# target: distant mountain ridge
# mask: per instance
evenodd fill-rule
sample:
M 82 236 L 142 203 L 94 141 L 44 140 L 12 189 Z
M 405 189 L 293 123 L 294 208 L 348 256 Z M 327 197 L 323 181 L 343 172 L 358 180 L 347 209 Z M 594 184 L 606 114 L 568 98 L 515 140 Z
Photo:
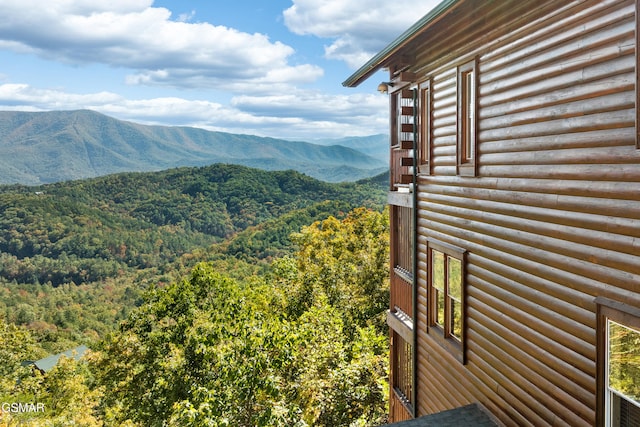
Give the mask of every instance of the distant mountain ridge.
M 280 170 L 293 169 L 318 179 L 331 182 L 352 181 L 377 175 L 386 169 L 385 158 L 380 158 L 379 137 L 372 139 L 371 148 L 358 150 L 340 145 L 322 145 L 303 142 L 211 131 L 187 127 L 149 126 L 116 119 L 90 110 L 35 112 L 0 111 L 0 185 L 17 183 L 32 185 L 102 176 L 114 173 L 155 171 L 184 166 L 201 166 L 217 163 L 238 164 L 266 170 Z
M 389 136 L 384 134 L 377 134 L 373 135 L 360 137 L 349 137 L 326 139 L 315 139 L 308 142 L 321 145 L 338 145 L 343 146 L 364 152 L 366 154 L 382 160 L 387 164 L 389 159 Z

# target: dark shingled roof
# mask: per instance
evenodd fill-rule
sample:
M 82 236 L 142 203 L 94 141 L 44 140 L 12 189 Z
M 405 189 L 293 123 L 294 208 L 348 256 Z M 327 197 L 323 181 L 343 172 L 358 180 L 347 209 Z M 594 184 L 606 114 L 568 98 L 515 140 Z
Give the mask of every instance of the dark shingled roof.
M 497 427 L 499 426 L 477 403 L 418 418 L 412 420 L 399 422 L 386 425 L 389 427 L 460 427 Z

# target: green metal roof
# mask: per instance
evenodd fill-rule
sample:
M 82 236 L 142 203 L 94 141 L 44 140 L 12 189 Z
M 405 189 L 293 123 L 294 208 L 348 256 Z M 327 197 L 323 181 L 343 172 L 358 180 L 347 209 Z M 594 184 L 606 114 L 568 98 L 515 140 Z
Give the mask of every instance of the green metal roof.
M 74 358 L 75 360 L 79 360 L 88 350 L 87 346 L 82 345 L 80 346 L 66 351 L 58 354 L 49 356 L 32 363 L 38 369 L 43 372 L 48 372 L 58 363 L 59 359 L 63 356 L 70 358 Z
M 403 33 L 395 40 L 371 59 L 341 84 L 346 87 L 355 87 L 368 78 L 372 74 L 382 67 L 382 64 L 394 54 L 417 36 L 422 30 L 432 22 L 445 13 L 454 5 L 461 0 L 444 0 Z

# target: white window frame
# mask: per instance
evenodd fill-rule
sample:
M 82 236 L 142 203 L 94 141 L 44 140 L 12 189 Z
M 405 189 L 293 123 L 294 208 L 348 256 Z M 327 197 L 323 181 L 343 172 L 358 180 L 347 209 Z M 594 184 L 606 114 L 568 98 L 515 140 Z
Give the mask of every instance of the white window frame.
M 597 401 L 596 426 L 614 427 L 617 425 L 612 421 L 613 412 L 612 401 L 614 393 L 636 407 L 640 407 L 640 404 L 611 389 L 609 385 L 609 329 L 611 322 L 615 323 L 632 330 L 640 332 L 640 308 L 604 297 L 597 297 L 595 301 L 597 305 L 597 328 L 598 334 L 597 341 L 598 345 L 597 374 Z

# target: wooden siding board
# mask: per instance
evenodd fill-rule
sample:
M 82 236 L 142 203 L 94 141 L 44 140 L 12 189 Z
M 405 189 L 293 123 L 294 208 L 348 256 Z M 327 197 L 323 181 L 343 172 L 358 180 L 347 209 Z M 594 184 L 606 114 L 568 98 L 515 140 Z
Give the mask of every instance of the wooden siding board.
M 541 240 L 534 237 L 533 233 L 515 233 L 501 234 L 499 229 L 490 225 L 473 222 L 474 232 L 468 231 L 464 228 L 470 225 L 470 221 L 461 221 L 448 215 L 429 211 L 429 216 L 425 218 L 430 221 L 430 233 L 437 231 L 446 236 L 458 236 L 455 240 L 457 246 L 466 247 L 472 242 L 482 246 L 487 246 L 531 261 L 535 265 L 527 265 L 523 268 L 532 269 L 537 268 L 542 273 L 548 276 L 552 274 L 551 268 L 565 271 L 574 275 L 574 279 L 584 284 L 591 279 L 595 282 L 592 289 L 593 295 L 606 291 L 618 297 L 626 295 L 625 290 L 635 294 L 640 291 L 640 275 L 622 271 L 603 265 L 596 264 L 587 259 L 577 259 L 563 252 L 567 250 L 571 253 L 579 253 L 578 248 L 570 244 L 561 242 L 556 239 L 545 238 L 545 243 L 553 245 L 552 250 L 541 244 Z
M 421 381 L 418 385 L 418 394 L 427 399 L 431 396 L 432 409 L 439 411 L 449 408 L 462 406 L 474 402 L 473 386 L 469 383 L 465 373 L 459 369 L 460 363 L 450 354 L 436 343 L 423 330 L 418 332 L 418 339 L 420 351 L 428 351 L 428 353 L 418 353 L 419 361 L 419 374 Z M 440 390 L 436 394 L 435 389 Z M 418 399 L 419 402 L 425 399 Z
M 484 372 L 491 378 L 496 380 L 497 385 L 494 394 L 508 403 L 504 408 L 509 417 L 499 417 L 507 425 L 539 426 L 549 424 L 548 422 L 552 417 L 548 410 L 538 402 L 532 400 L 523 402 L 522 399 L 526 399 L 527 392 L 513 383 L 511 379 L 503 373 L 503 369 L 496 369 L 499 364 L 488 350 L 479 345 L 474 348 L 477 358 L 476 367 Z
M 495 261 L 517 269 L 534 272 L 560 287 L 594 296 L 598 295 L 621 301 L 627 301 L 631 304 L 640 304 L 640 296 L 637 291 L 628 291 L 624 289 L 619 289 L 593 279 L 587 275 L 581 275 L 573 269 L 567 269 L 571 264 L 571 259 L 564 259 L 565 263 L 560 262 L 558 266 L 551 266 L 543 262 L 536 261 L 509 250 L 504 250 L 497 240 L 485 237 L 481 240 L 473 242 L 469 240 L 467 246 L 468 250 L 490 258 Z M 429 233 L 440 240 L 449 238 L 451 230 L 441 224 L 434 224 Z M 574 300 L 573 303 L 586 308 L 591 307 L 592 312 L 595 313 L 596 305 L 590 297 L 588 301 Z M 491 254 L 485 255 L 488 251 Z
M 635 181 L 597 181 L 595 176 L 581 180 L 567 181 L 562 181 L 528 178 L 492 178 L 486 177 L 471 179 L 459 177 L 437 176 L 419 176 L 420 182 L 419 189 L 422 203 L 428 200 L 428 195 L 432 193 L 444 193 L 458 191 L 473 193 L 477 191 L 490 190 L 500 190 L 472 196 L 491 199 L 495 196 L 497 201 L 501 200 L 508 204 L 511 196 L 515 197 L 512 205 L 530 204 L 534 206 L 554 206 L 554 204 L 537 204 L 535 200 L 546 195 L 550 197 L 567 200 L 562 209 L 569 210 L 588 210 L 592 207 L 591 202 L 597 203 L 599 199 L 605 199 L 599 206 L 607 206 L 613 201 L 630 202 L 626 209 L 614 211 L 616 216 L 626 213 L 632 214 L 629 218 L 636 219 L 640 216 L 636 215 L 639 200 L 640 188 L 640 180 Z M 520 200 L 519 197 L 532 197 L 532 198 Z
M 595 345 L 595 338 L 593 328 L 596 321 L 595 315 L 591 309 L 593 305 L 593 296 L 574 290 L 568 290 L 558 284 L 537 276 L 532 271 L 531 273 L 516 269 L 474 253 L 475 264 L 483 273 L 475 272 L 476 277 L 489 280 L 488 274 L 492 276 L 495 283 L 500 282 L 503 289 L 521 298 L 556 312 L 561 312 L 567 319 L 569 330 L 581 339 Z
M 530 220 L 563 226 L 574 227 L 585 231 L 571 237 L 578 242 L 600 244 L 599 239 L 590 239 L 592 231 L 612 234 L 611 240 L 618 242 L 618 236 L 624 241 L 636 237 L 640 237 L 640 230 L 636 220 L 640 217 L 640 205 L 636 202 L 624 200 L 612 200 L 594 197 L 574 196 L 565 196 L 557 194 L 535 193 L 483 188 L 445 187 L 433 185 L 429 187 L 429 203 L 450 204 L 456 206 L 465 206 L 472 210 L 482 210 L 493 213 L 512 216 L 524 220 Z M 616 244 L 612 246 L 602 246 L 611 249 L 621 249 L 621 245 Z
M 480 95 L 491 95 L 502 94 L 508 100 L 513 98 L 508 92 L 512 90 L 525 91 L 530 94 L 536 94 L 548 91 L 552 88 L 566 87 L 575 84 L 620 74 L 626 71 L 627 67 L 612 67 L 610 60 L 619 59 L 625 65 L 634 54 L 633 44 L 629 45 L 635 33 L 624 33 L 625 38 L 617 40 L 616 45 L 600 47 L 599 52 L 586 51 L 583 58 L 577 57 L 571 62 L 550 63 L 545 65 L 541 64 L 520 69 L 520 64 L 502 72 L 508 73 L 509 77 L 498 80 L 492 80 L 492 76 L 483 75 L 481 82 L 482 91 Z M 480 70 L 482 71 L 483 62 L 480 62 Z
M 502 212 L 491 210 L 496 204 L 491 202 L 470 203 L 471 207 L 465 206 L 465 199 L 447 196 L 439 196 L 431 195 L 431 201 L 425 208 L 432 212 L 448 215 L 461 221 L 471 222 L 477 227 L 482 226 L 491 227 L 493 235 L 501 235 L 505 239 L 533 246 L 543 246 L 548 250 L 634 274 L 640 275 L 640 268 L 635 247 L 636 239 L 633 235 L 615 234 L 591 228 L 580 227 L 580 216 L 576 214 L 576 221 L 572 225 L 554 223 L 553 217 L 546 221 L 529 216 L 522 206 L 519 211 L 515 207 L 511 215 L 504 213 L 506 208 L 501 206 Z M 546 239 L 540 240 L 543 235 Z
M 635 165 L 640 159 L 640 154 L 634 149 L 632 149 L 628 146 L 613 145 L 606 147 L 595 147 L 588 150 L 581 148 L 573 148 L 549 150 L 523 151 L 519 151 L 517 157 L 510 153 L 496 153 L 483 155 L 483 165 L 488 168 L 495 165 L 503 166 L 514 165 L 570 165 L 575 164 L 588 165 L 592 164 L 610 168 L 614 165 Z M 640 173 L 639 168 L 628 168 L 629 173 Z
M 609 79 L 621 75 L 627 74 L 635 70 L 635 58 L 631 51 L 628 55 L 617 57 L 602 64 L 592 64 L 587 67 L 564 72 L 554 76 L 548 76 L 544 79 L 533 81 L 529 85 L 515 84 L 516 81 L 514 77 L 514 85 L 507 90 L 505 83 L 499 86 L 490 83 L 483 86 L 482 79 L 482 62 L 480 62 L 480 107 L 490 106 L 503 103 L 503 104 L 512 103 L 517 107 L 518 101 L 550 94 L 564 90 L 568 90 L 577 85 L 584 85 Z
M 479 120 L 483 121 L 483 126 L 488 129 L 490 125 L 485 119 L 524 112 L 562 104 L 579 100 L 590 102 L 601 96 L 635 90 L 635 76 L 633 68 L 628 70 L 622 70 L 616 75 L 583 83 L 579 85 L 573 84 L 569 86 L 563 85 L 558 88 L 549 88 L 544 92 L 533 95 L 529 94 L 525 97 L 517 97 L 505 103 L 504 93 L 496 94 L 492 96 L 480 96 Z
M 630 158 L 636 157 L 636 153 L 633 152 L 632 145 L 635 141 L 635 133 L 633 129 L 629 128 L 617 130 L 613 136 L 611 130 L 595 130 L 587 132 L 583 132 L 578 135 L 569 133 L 565 134 L 552 135 L 545 137 L 545 149 L 551 152 L 556 150 L 571 149 L 581 149 L 585 150 L 593 148 L 625 147 Z M 540 137 L 532 137 L 528 138 L 522 138 L 515 140 L 510 139 L 504 140 L 484 140 L 478 151 L 485 160 L 489 154 L 499 154 L 510 153 L 514 155 L 521 152 L 536 151 L 543 149 L 540 143 Z
M 527 371 L 527 367 L 507 355 L 501 353 L 478 335 L 477 339 L 479 346 L 475 349 L 490 366 L 500 366 L 500 377 L 498 391 L 499 395 L 502 390 L 510 394 L 513 406 L 518 407 L 521 412 L 526 415 L 528 421 L 532 422 L 536 425 L 558 425 L 561 419 L 564 425 L 575 427 L 580 426 L 590 426 L 591 423 L 573 412 L 574 408 L 562 405 L 568 401 L 563 402 L 557 401 L 558 395 L 550 396 L 543 391 L 533 379 L 534 375 L 531 371 L 523 375 L 523 371 Z M 584 412 L 584 416 L 588 418 L 593 412 L 581 405 L 580 412 Z M 535 417 L 531 414 L 531 410 L 535 413 Z M 490 347 L 494 351 L 487 351 Z
M 632 54 L 635 23 L 633 16 L 627 17 L 626 21 L 599 32 L 567 40 L 564 44 L 535 52 L 529 52 L 518 60 L 508 64 L 489 64 L 483 68 L 483 84 L 491 85 L 495 82 L 501 89 L 526 84 L 531 81 L 538 81 L 543 76 L 550 77 L 581 69 L 590 64 L 604 62 L 609 59 L 628 54 Z M 515 75 L 522 75 L 522 82 L 517 82 Z M 482 60 L 491 61 L 491 58 L 485 56 Z
M 577 364 L 574 355 L 576 351 L 569 348 L 565 348 L 552 353 L 545 344 L 547 340 L 557 338 L 558 334 L 546 335 L 545 339 L 534 342 L 527 336 L 519 336 L 517 331 L 524 332 L 530 329 L 544 336 L 544 330 L 540 327 L 531 325 L 523 322 L 526 318 L 530 319 L 534 316 L 520 316 L 516 318 L 505 318 L 496 323 L 493 319 L 499 316 L 495 313 L 505 305 L 508 300 L 497 298 L 492 299 L 485 297 L 496 290 L 499 286 L 480 277 L 474 277 L 474 281 L 478 286 L 478 293 L 472 293 L 470 300 L 474 302 L 468 307 L 476 315 L 472 318 L 481 323 L 489 330 L 495 331 L 504 329 L 506 333 L 502 335 L 509 337 L 514 351 L 523 352 L 535 356 L 550 369 L 556 370 L 557 381 L 568 380 L 567 384 L 572 383 L 580 387 L 585 392 L 595 396 L 595 385 L 591 376 L 593 373 L 591 364 L 583 358 L 583 363 Z M 509 316 L 516 310 L 512 308 L 502 315 Z M 574 340 L 570 337 L 562 342 L 570 342 Z M 481 321 L 477 316 L 483 317 Z M 552 382 L 555 378 L 549 378 Z
M 479 120 L 479 131 L 484 133 L 485 137 L 490 140 L 489 136 L 493 133 L 488 130 L 503 129 L 504 127 L 523 126 L 539 123 L 545 123 L 554 120 L 562 119 L 564 120 L 575 117 L 588 116 L 623 110 L 633 109 L 635 105 L 635 91 L 629 90 L 629 87 L 625 87 L 627 90 L 616 93 L 607 93 L 596 98 L 580 99 L 568 102 L 564 100 L 559 102 L 532 110 L 510 113 Z M 626 118 L 621 124 L 627 124 Z
M 561 330 L 556 330 L 547 323 L 543 322 L 528 314 L 513 309 L 508 302 L 479 289 L 469 290 L 469 301 L 477 300 L 474 304 L 482 304 L 487 307 L 493 308 L 496 312 L 492 317 L 492 321 L 501 324 L 513 332 L 524 336 L 535 346 L 556 358 L 568 362 L 573 366 L 581 371 L 590 375 L 595 375 L 595 346 L 578 339 Z M 471 302 L 468 307 L 472 307 Z
M 516 372 L 536 382 L 545 393 L 538 398 L 544 402 L 551 400 L 560 400 L 564 405 L 581 414 L 583 418 L 592 416 L 593 406 L 595 399 L 595 389 L 590 390 L 575 382 L 568 376 L 559 375 L 557 369 L 558 365 L 549 365 L 537 357 L 541 351 L 544 355 L 544 350 L 526 346 L 527 342 L 507 328 L 497 326 L 478 310 L 473 322 L 469 326 L 469 332 L 475 344 L 487 349 L 493 354 L 500 354 L 499 358 L 505 358 L 505 363 L 513 365 Z M 565 361 L 556 360 L 556 363 L 564 364 L 563 368 L 572 373 L 577 370 Z M 520 342 L 525 346 L 519 347 L 514 345 L 513 342 Z M 577 376 L 583 374 L 577 372 Z
M 585 310 L 575 306 L 567 301 L 560 300 L 548 302 L 551 298 L 544 294 L 531 291 L 524 291 L 522 284 L 473 264 L 470 268 L 469 274 L 473 275 L 474 279 L 483 284 L 483 288 L 493 296 L 503 301 L 508 301 L 511 306 L 509 311 L 518 311 L 529 317 L 538 324 L 548 329 L 553 329 L 556 334 L 568 335 L 563 339 L 573 339 L 581 341 L 592 348 L 596 346 L 594 328 L 595 317 L 591 314 L 584 315 Z M 589 324 L 574 320 L 574 318 L 582 314 L 585 320 L 590 320 Z M 497 283 L 501 286 L 491 285 Z M 549 304 L 543 306 L 544 302 Z
M 595 34 L 596 40 L 600 30 L 610 26 L 615 28 L 620 20 L 628 20 L 633 18 L 634 11 L 633 2 L 628 0 L 623 4 L 604 1 L 592 1 L 590 6 L 576 12 L 575 8 L 569 7 L 559 11 L 556 15 L 554 20 L 548 19 L 523 26 L 508 37 L 503 39 L 503 45 L 495 48 L 485 55 L 487 59 L 491 59 L 492 67 L 486 71 L 507 68 L 510 64 L 523 62 L 526 58 L 542 51 L 547 51 L 559 45 L 565 44 L 572 39 L 578 39 L 585 34 Z M 497 79 L 501 74 L 496 74 Z
M 539 405 L 543 405 L 549 412 L 544 414 L 547 422 L 553 425 L 558 425 L 558 420 L 562 420 L 568 426 L 590 425 L 588 419 L 594 415 L 593 402 L 586 404 L 579 401 L 569 394 L 556 387 L 529 369 L 527 365 L 523 364 L 521 360 L 529 360 L 523 355 L 517 355 L 523 359 L 515 360 L 511 355 L 503 353 L 498 348 L 493 348 L 489 353 L 492 357 L 489 363 L 494 363 L 500 367 L 508 381 L 500 384 L 498 388 L 509 389 L 515 395 L 520 396 L 520 401 L 529 408 L 534 409 L 540 416 L 544 416 L 539 410 Z M 491 341 L 478 336 L 478 344 L 484 349 L 491 349 Z M 521 389 L 514 391 L 515 386 Z M 526 394 L 521 392 L 526 390 Z M 532 405 L 532 401 L 537 402 Z
M 490 40 L 498 40 L 508 35 L 521 26 L 523 22 L 533 22 L 559 7 L 551 1 L 540 1 L 536 3 L 536 8 L 532 8 L 524 2 L 505 0 L 498 3 L 494 2 L 470 2 L 466 4 L 462 4 L 456 13 L 451 13 L 451 17 L 454 21 L 457 16 L 465 15 L 461 21 L 456 22 L 456 26 L 461 25 L 465 27 L 465 32 L 451 31 L 450 20 L 444 20 L 432 27 L 430 34 L 438 36 L 429 38 L 427 50 L 420 47 L 421 38 L 416 39 L 413 52 L 416 57 L 416 73 L 424 73 L 426 68 L 435 69 L 461 58 L 470 59 Z
M 476 397 L 494 416 L 503 421 L 505 425 L 522 426 L 533 425 L 523 415 L 511 406 L 511 401 L 506 399 L 499 394 L 500 388 L 499 384 L 492 374 L 495 368 L 490 366 L 483 360 L 481 355 L 474 352 L 473 348 L 468 348 L 468 369 L 470 381 L 476 385 L 479 393 Z
M 576 116 L 560 118 L 555 118 L 527 123 L 515 124 L 499 129 L 482 129 L 482 120 L 480 124 L 479 137 L 480 144 L 486 140 L 503 140 L 536 137 L 543 141 L 545 137 L 560 134 L 564 134 L 569 133 L 575 135 L 578 139 L 580 133 L 596 130 L 609 129 L 633 128 L 635 124 L 635 110 L 628 105 L 623 109 L 617 109 L 580 116 Z M 479 161 L 484 162 L 484 158 L 481 157 Z
M 480 165 L 478 174 L 489 177 L 518 178 L 530 177 L 534 179 L 565 180 L 580 180 L 587 176 L 598 177 L 604 181 L 616 181 L 620 182 L 631 181 L 637 181 L 640 177 L 640 169 L 635 165 L 601 165 L 563 165 L 560 167 L 557 165 L 518 165 L 515 167 L 512 165 L 490 165 L 488 166 Z
M 451 385 L 447 382 L 440 384 L 432 375 L 426 376 L 424 370 L 421 370 L 418 374 L 418 383 L 423 390 L 427 386 L 430 392 L 427 394 L 423 394 L 418 391 L 418 397 L 417 399 L 418 405 L 417 409 L 419 413 L 424 414 L 440 412 L 444 408 L 451 408 L 457 406 L 443 395 L 443 390 L 446 390 Z
M 595 418 L 595 295 L 640 304 L 640 151 L 636 147 L 636 114 L 635 1 L 600 1 L 542 2 L 533 9 L 530 3 L 507 0 L 501 2 L 462 2 L 457 11 L 434 27 L 432 33 L 442 35 L 415 53 L 417 62 L 412 69 L 421 78 L 431 78 L 432 116 L 432 175 L 418 176 L 418 267 L 417 370 L 418 416 L 479 400 L 507 425 L 592 425 Z M 460 364 L 425 333 L 427 302 L 426 236 L 467 249 L 467 365 Z M 478 58 L 479 89 L 478 132 L 478 179 L 456 177 L 456 66 L 474 57 Z M 463 15 L 466 32 L 437 31 Z

